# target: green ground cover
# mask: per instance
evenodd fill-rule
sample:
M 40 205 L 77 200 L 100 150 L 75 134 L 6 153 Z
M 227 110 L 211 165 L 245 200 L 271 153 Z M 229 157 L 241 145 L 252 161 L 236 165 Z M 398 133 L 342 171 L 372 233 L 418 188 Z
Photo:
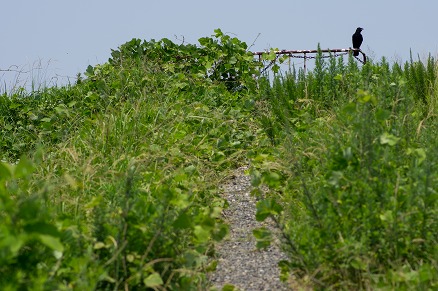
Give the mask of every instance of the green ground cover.
M 438 285 L 438 222 L 437 218 L 438 152 L 437 130 L 438 98 L 437 64 L 434 59 L 390 65 L 385 59 L 359 66 L 355 59 L 317 58 L 315 68 L 305 75 L 302 70 L 277 73 L 272 78 L 258 75 L 264 64 L 255 61 L 244 42 L 216 30 L 212 37 L 201 38 L 198 45 L 176 44 L 167 39 L 146 41 L 134 39 L 113 50 L 108 62 L 88 69 L 75 85 L 48 88 L 28 93 L 20 91 L 0 95 L 0 274 L 1 290 L 87 290 L 152 289 L 195 290 L 208 288 L 206 273 L 214 269 L 214 242 L 224 239 L 228 230 L 220 215 L 228 203 L 220 198 L 218 186 L 231 170 L 249 163 L 254 195 L 259 197 L 256 219 L 273 218 L 281 229 L 284 248 L 290 259 L 279 264 L 284 280 L 293 275 L 302 285 L 317 289 L 404 289 L 433 290 Z M 269 244 L 269 233 L 262 229 L 254 232 L 261 248 Z M 274 56 L 267 54 L 264 59 L 268 61 Z

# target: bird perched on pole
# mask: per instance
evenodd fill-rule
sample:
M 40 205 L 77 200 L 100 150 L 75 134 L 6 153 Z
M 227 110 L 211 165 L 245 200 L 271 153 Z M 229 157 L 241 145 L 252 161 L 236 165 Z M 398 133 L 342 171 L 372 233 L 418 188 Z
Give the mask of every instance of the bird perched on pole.
M 363 37 L 361 34 L 361 30 L 362 32 L 363 28 L 359 27 L 355 30 L 357 31 L 352 35 L 352 38 L 353 48 L 358 49 L 359 49 L 363 41 Z M 359 51 L 354 51 L 353 54 L 354 56 L 358 56 L 359 55 Z

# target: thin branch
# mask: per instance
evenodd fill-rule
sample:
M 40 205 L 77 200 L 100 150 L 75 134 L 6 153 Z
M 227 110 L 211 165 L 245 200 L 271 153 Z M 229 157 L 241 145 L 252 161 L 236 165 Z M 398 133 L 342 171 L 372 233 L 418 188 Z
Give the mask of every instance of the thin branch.
M 112 258 L 107 261 L 104 265 L 104 267 L 107 267 L 116 260 L 122 251 L 124 250 L 128 243 L 127 241 L 124 241 L 117 251 L 115 253 Z
M 32 70 L 25 71 L 21 69 L 21 71 L 17 65 L 12 65 L 7 69 L 0 69 L 0 72 L 13 72 L 22 74 L 23 73 L 30 73 L 31 71 Z M 12 69 L 14 67 L 17 69 Z
M 247 50 L 248 52 L 251 48 L 252 47 L 256 44 L 255 43 L 259 37 L 260 37 L 261 33 L 258 33 L 258 34 L 252 43 L 248 48 Z

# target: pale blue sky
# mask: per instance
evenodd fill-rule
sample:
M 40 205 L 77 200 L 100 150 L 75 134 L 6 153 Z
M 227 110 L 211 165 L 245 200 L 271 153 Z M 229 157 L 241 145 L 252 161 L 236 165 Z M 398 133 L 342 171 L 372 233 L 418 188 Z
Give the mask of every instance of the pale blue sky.
M 208 1 L 195 0 L 180 1 L 172 0 L 164 1 L 128 0 L 124 1 L 104 0 L 78 0 L 74 1 L 52 0 L 4 0 L 1 6 L 0 55 L 0 70 L 16 68 L 27 70 L 33 67 L 32 73 L 22 74 L 20 78 L 21 82 L 32 79 L 36 82 L 46 81 L 61 84 L 66 82 L 68 75 L 73 81 L 77 72 L 84 72 L 87 66 L 105 62 L 110 56 L 110 49 L 114 49 L 133 38 L 150 39 L 160 39 L 165 37 L 177 42 L 184 37 L 186 42 L 197 43 L 198 38 L 211 35 L 216 28 L 235 35 L 249 45 L 260 35 L 252 49 L 260 51 L 272 47 L 283 49 L 315 49 L 319 42 L 322 48 L 347 48 L 351 46 L 351 36 L 358 26 L 364 27 L 362 48 L 371 58 L 379 59 L 384 55 L 391 61 L 409 59 L 409 49 L 423 57 L 430 53 L 437 57 L 438 47 L 437 17 L 438 5 L 437 0 L 399 1 L 393 0 L 283 1 L 240 1 L 236 0 Z M 0 86 L 16 81 L 14 72 L 0 72 Z M 40 62 L 43 70 L 36 69 Z

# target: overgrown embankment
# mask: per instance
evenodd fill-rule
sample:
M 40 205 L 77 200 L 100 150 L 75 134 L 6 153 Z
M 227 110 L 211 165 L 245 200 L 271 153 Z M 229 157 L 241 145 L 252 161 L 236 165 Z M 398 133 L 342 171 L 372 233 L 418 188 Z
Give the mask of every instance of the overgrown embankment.
M 247 151 L 261 143 L 251 112 L 255 105 L 250 96 L 256 65 L 244 42 L 222 34 L 218 29 L 215 36 L 200 39 L 200 46 L 175 44 L 167 40 L 144 42 L 134 39 L 113 52 L 108 63 L 87 69 L 85 79 L 80 79 L 75 86 L 48 89 L 25 96 L 18 94 L 0 96 L 2 159 L 11 163 L 0 163 L 0 285 L 2 290 L 22 288 L 53 290 L 58 289 L 142 289 L 147 288 L 185 290 L 206 288 L 205 274 L 209 267 L 207 257 L 213 253 L 212 242 L 224 238 L 228 229 L 221 219 L 221 211 L 227 203 L 218 194 L 218 185 L 229 170 L 247 162 Z
M 47 89 L 26 94 L 19 92 L 0 96 L 0 220 L 0 285 L 5 291 L 23 288 L 50 290 L 91 289 L 158 289 L 190 290 L 209 288 L 205 273 L 214 269 L 207 258 L 214 254 L 213 242 L 222 240 L 228 232 L 220 213 L 228 204 L 218 194 L 218 185 L 230 170 L 244 164 L 251 164 L 252 193 L 258 198 L 255 220 L 262 221 L 271 216 L 280 229 L 289 260 L 280 263 L 283 280 L 293 276 L 314 289 L 433 289 L 437 287 L 438 222 L 437 218 L 438 152 L 437 130 L 438 88 L 436 62 L 431 58 L 424 63 L 411 61 L 403 65 L 390 65 L 384 60 L 359 67 L 351 56 L 346 64 L 342 59 L 317 57 L 315 69 L 306 75 L 301 71 L 270 79 L 256 78 L 261 66 L 247 50 L 246 44 L 217 30 L 214 36 L 199 39 L 199 45 L 177 45 L 166 39 L 146 42 L 135 39 L 114 50 L 108 63 L 89 68 L 74 86 Z M 267 247 L 272 235 L 268 229 L 260 228 L 253 231 L 259 248 Z

